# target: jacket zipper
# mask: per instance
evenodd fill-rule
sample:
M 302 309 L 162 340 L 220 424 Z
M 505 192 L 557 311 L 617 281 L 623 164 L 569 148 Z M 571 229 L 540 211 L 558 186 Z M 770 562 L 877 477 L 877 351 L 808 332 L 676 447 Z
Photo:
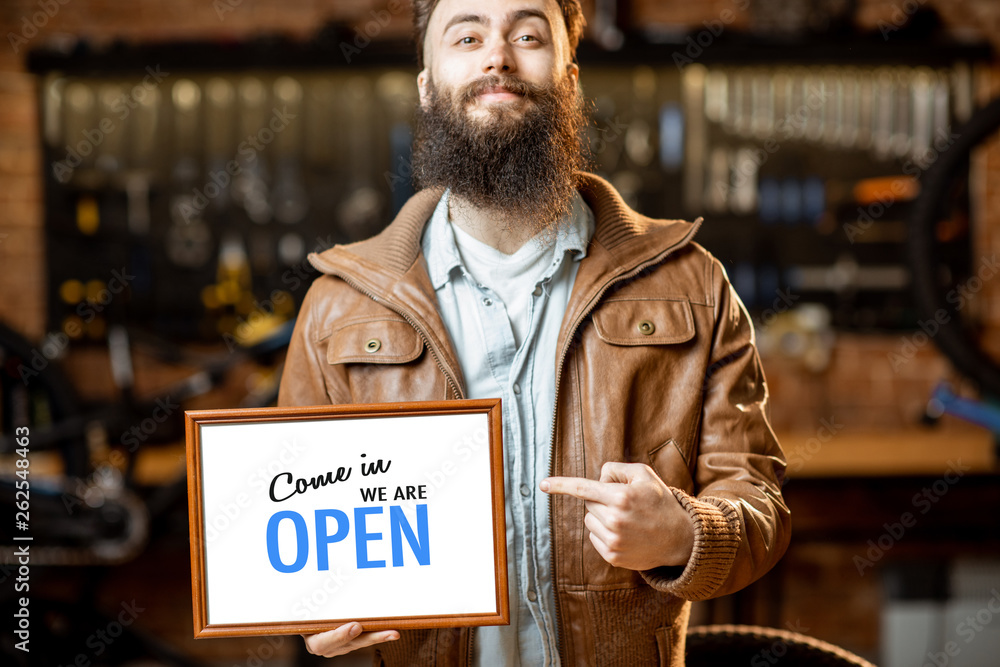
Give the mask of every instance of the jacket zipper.
M 464 393 L 460 388 L 457 382 L 442 361 L 437 351 L 426 334 L 410 315 L 401 308 L 380 297 L 340 271 L 331 270 L 330 274 L 340 278 L 353 288 L 401 316 L 417 332 L 434 359 L 439 369 L 444 376 L 448 385 L 454 392 L 455 396 L 459 399 L 464 398 Z M 472 665 L 474 656 L 473 649 L 474 627 L 469 627 L 468 650 L 466 665 Z
M 563 366 L 569 349 L 568 342 L 572 340 L 583 321 L 593 310 L 599 301 L 612 285 L 630 279 L 646 268 L 663 261 L 676 249 L 690 240 L 700 226 L 701 219 L 698 219 L 685 237 L 664 251 L 661 255 L 637 266 L 632 270 L 609 280 L 604 284 L 581 315 L 576 320 L 561 350 L 557 365 L 552 424 L 550 435 L 550 457 L 549 476 L 554 476 L 555 456 L 555 436 L 556 436 L 558 404 Z M 330 267 L 329 273 L 343 280 L 353 288 L 401 316 L 418 334 L 431 354 L 445 378 L 448 385 L 459 399 L 464 398 L 464 394 L 456 381 L 443 362 L 427 335 L 405 310 L 378 296 L 344 273 Z M 560 664 L 565 663 L 558 592 L 554 595 L 555 609 L 555 627 L 557 634 L 557 652 L 560 658 Z M 467 664 L 471 665 L 473 660 L 473 641 L 475 628 L 469 628 Z M 555 550 L 551 549 L 550 569 L 554 583 L 556 579 Z M 553 524 L 554 512 L 550 496 L 549 501 L 549 514 L 550 528 Z
M 606 292 L 615 284 L 630 279 L 648 267 L 662 262 L 679 247 L 689 241 L 700 226 L 700 218 L 685 237 L 665 250 L 661 255 L 639 265 L 629 272 L 610 279 L 602 287 L 574 323 L 562 348 L 558 359 L 553 409 L 552 427 L 550 433 L 550 457 L 549 476 L 555 476 L 555 451 L 558 408 L 562 371 L 569 348 L 569 342 L 573 340 L 582 323 L 593 310 Z M 555 593 L 554 597 L 555 607 L 555 627 L 557 634 L 557 650 L 561 664 L 565 664 L 565 657 L 563 653 L 563 638 L 561 630 L 561 611 L 556 583 L 556 552 L 553 547 L 550 551 L 550 569 Z M 554 523 L 554 510 L 551 495 L 549 501 L 549 512 L 550 530 Z

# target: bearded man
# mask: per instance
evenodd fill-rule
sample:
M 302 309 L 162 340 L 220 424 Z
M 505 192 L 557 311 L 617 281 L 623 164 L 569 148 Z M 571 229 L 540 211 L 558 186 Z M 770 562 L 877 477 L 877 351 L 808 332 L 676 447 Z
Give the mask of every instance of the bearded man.
M 780 496 L 785 460 L 766 418 L 767 393 L 749 318 L 716 259 L 692 241 L 698 223 L 652 220 L 632 211 L 606 181 L 585 172 L 581 138 L 586 124 L 574 60 L 583 22 L 579 0 L 414 0 L 420 103 L 413 169 L 420 189 L 379 236 L 310 257 L 321 273 L 304 300 L 282 378 L 280 405 L 304 405 L 498 397 L 502 399 L 511 623 L 507 627 L 367 632 L 356 622 L 305 638 L 309 652 L 330 657 L 374 645 L 376 664 L 395 665 L 682 665 L 690 601 L 730 594 L 760 577 L 781 557 L 789 540 L 789 513 Z

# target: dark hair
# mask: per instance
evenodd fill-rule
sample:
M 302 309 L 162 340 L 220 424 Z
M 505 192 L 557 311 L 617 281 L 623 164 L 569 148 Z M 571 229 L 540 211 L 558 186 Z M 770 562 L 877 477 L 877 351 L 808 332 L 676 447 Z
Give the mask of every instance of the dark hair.
M 555 0 L 561 9 L 568 35 L 572 59 L 575 60 L 577 48 L 582 35 L 585 22 L 581 6 L 580 0 Z M 413 10 L 414 38 L 416 45 L 418 66 L 421 70 L 424 66 L 423 57 L 423 50 L 424 42 L 430 17 L 439 0 L 413 0 Z

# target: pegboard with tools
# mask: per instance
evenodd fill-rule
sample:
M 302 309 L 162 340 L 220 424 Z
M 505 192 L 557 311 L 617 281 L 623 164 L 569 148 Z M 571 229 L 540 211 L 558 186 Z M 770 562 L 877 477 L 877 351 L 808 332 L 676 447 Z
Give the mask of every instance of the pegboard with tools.
M 972 67 L 964 61 L 946 67 L 839 65 L 694 65 L 685 69 L 683 83 L 686 117 L 698 120 L 687 136 L 684 190 L 685 210 L 702 212 L 709 220 L 704 241 L 732 262 L 730 269 L 735 287 L 750 308 L 766 308 L 781 290 L 797 299 L 825 305 L 836 328 L 891 329 L 909 326 L 913 318 L 910 271 L 905 262 L 906 217 L 920 189 L 920 175 L 953 140 L 954 130 L 972 114 L 974 97 Z M 965 191 L 952 219 L 942 222 L 939 237 L 943 257 L 953 270 L 966 271 L 970 262 L 969 201 Z
M 203 44 L 186 49 L 148 49 L 95 57 L 90 65 L 56 55 L 36 59 L 45 163 L 50 327 L 79 340 L 102 340 L 109 321 L 124 320 L 179 339 L 253 338 L 293 316 L 314 273 L 305 254 L 377 233 L 412 193 L 410 158 L 416 73 L 409 44 L 371 45 L 366 66 L 345 67 L 336 48 L 319 53 L 307 45 L 273 44 L 256 51 L 249 46 Z M 746 306 L 755 314 L 812 302 L 828 327 L 860 330 L 914 327 L 910 274 L 904 262 L 905 220 L 921 175 L 975 105 L 975 69 L 989 51 L 969 46 L 928 49 L 834 42 L 792 52 L 779 44 L 728 44 L 721 38 L 698 58 L 676 58 L 686 43 L 629 42 L 613 53 L 584 42 L 580 49 L 581 86 L 592 116 L 587 138 L 597 173 L 611 180 L 627 202 L 653 218 L 706 218 L 697 239 L 722 260 Z M 953 214 L 939 226 L 943 263 L 957 282 L 970 265 L 969 193 L 956 191 Z
M 230 335 L 250 343 L 293 315 L 307 285 L 317 275 L 305 258 L 308 253 L 376 234 L 411 193 L 408 168 L 416 90 L 412 74 L 395 67 L 354 72 L 183 72 L 149 69 L 151 73 L 130 77 L 47 75 L 40 90 L 45 152 L 50 325 L 79 340 L 102 340 L 109 322 L 127 321 L 175 338 L 211 340 Z

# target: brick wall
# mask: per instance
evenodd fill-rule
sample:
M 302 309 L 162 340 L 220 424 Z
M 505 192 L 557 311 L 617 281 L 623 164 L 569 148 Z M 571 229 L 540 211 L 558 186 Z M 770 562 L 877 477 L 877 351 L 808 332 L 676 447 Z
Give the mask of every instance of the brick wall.
M 994 135 L 993 139 L 974 158 L 975 172 L 978 176 L 977 182 L 973 184 L 977 218 L 987 222 L 976 228 L 976 247 L 981 255 L 987 257 L 1000 255 L 1000 186 L 1000 135 Z M 982 338 L 986 349 L 994 359 L 1000 359 L 1000 280 L 992 280 L 984 283 L 981 314 L 984 327 Z M 980 85 L 981 97 L 980 102 L 984 103 L 1000 95 L 1000 65 L 996 65 L 982 73 Z M 1000 36 L 1000 21 L 993 32 Z M 996 5 L 997 15 L 1000 16 L 1000 5 Z
M 44 335 L 45 318 L 44 249 L 36 91 L 35 77 L 25 72 L 25 54 L 34 46 L 68 35 L 85 38 L 98 45 L 118 39 L 136 42 L 202 39 L 241 39 L 266 31 L 307 38 L 328 20 L 363 25 L 370 11 L 384 9 L 390 4 L 385 0 L 342 0 L 335 2 L 315 0 L 191 0 L 118 3 L 106 0 L 41 0 L 17 0 L 0 3 L 0 33 L 5 37 L 0 45 L 0 205 L 4 214 L 0 218 L 0 319 L 34 340 Z M 398 37 L 410 33 L 409 6 L 403 4 L 381 34 Z

